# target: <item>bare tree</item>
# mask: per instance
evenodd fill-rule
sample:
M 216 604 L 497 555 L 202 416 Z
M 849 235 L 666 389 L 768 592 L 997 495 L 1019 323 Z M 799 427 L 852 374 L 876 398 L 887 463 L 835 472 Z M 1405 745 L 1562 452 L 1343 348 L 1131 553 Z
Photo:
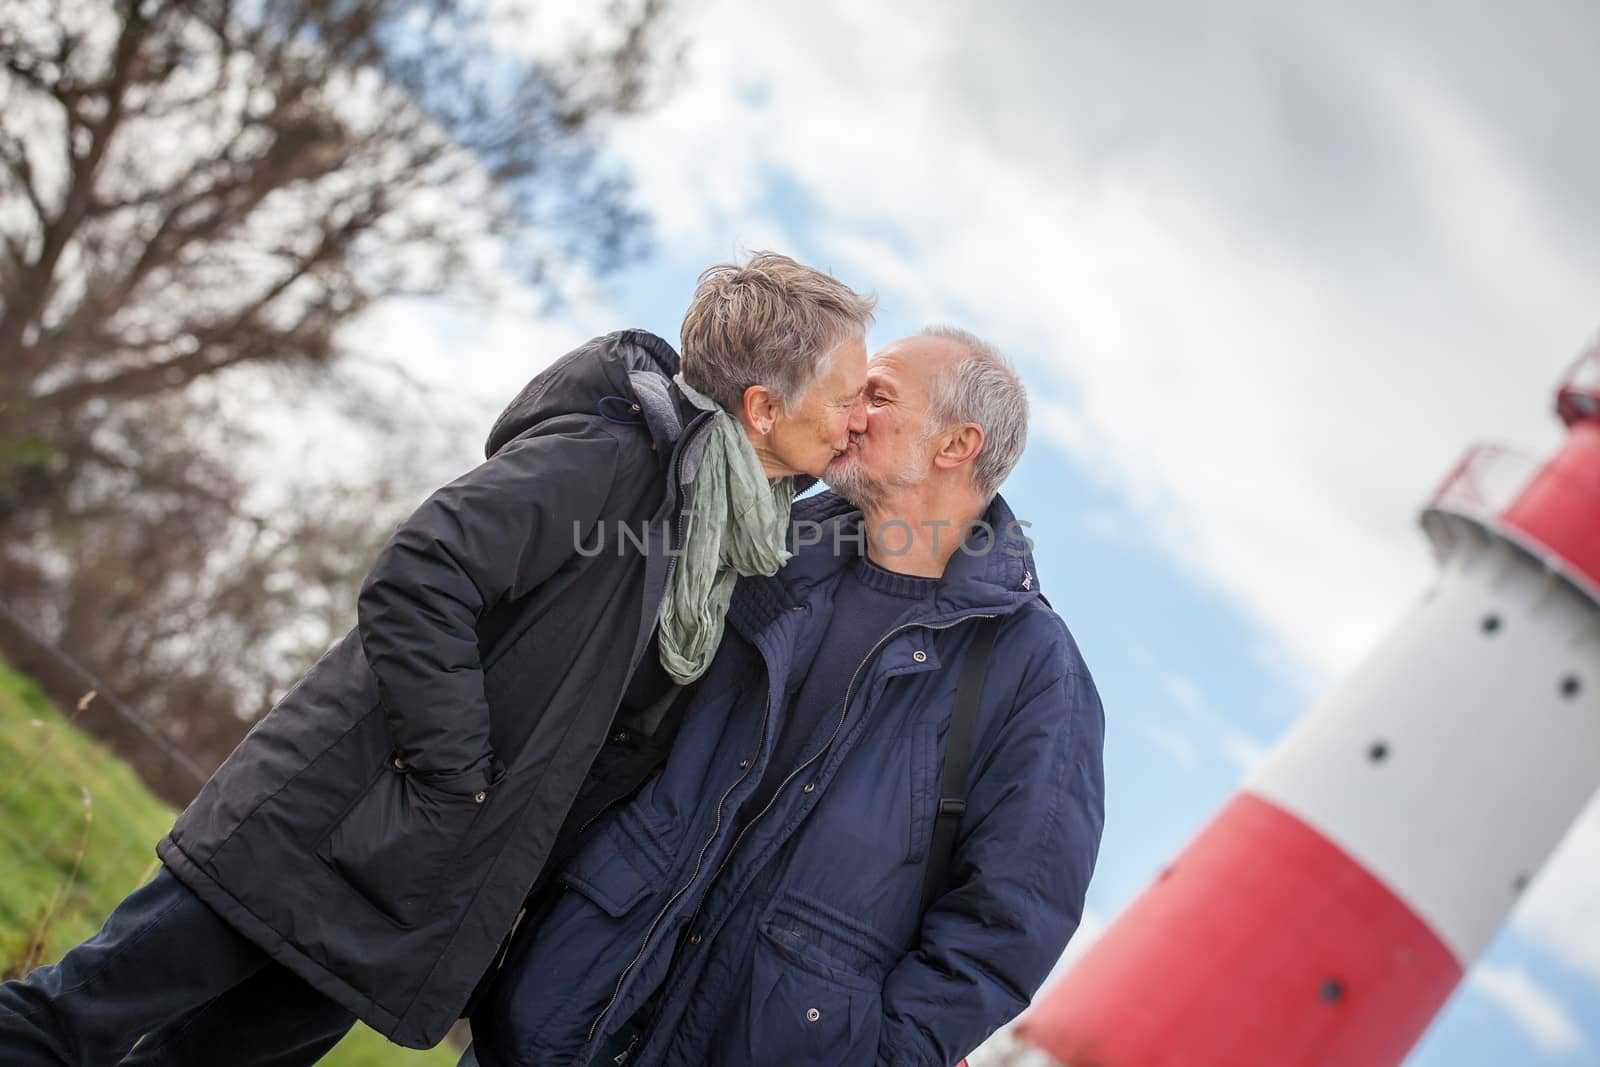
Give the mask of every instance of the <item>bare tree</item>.
M 531 32 L 498 4 L 428 0 L 0 0 L 0 597 L 209 760 L 225 754 L 249 720 L 349 616 L 351 591 L 398 507 L 391 491 L 409 456 L 361 487 L 314 489 L 266 510 L 251 507 L 251 477 L 239 464 L 250 430 L 227 399 L 233 390 L 266 381 L 352 390 L 357 379 L 340 373 L 342 327 L 376 302 L 399 295 L 470 291 L 494 262 L 550 295 L 561 264 L 606 271 L 641 250 L 643 227 L 621 175 L 601 164 L 598 149 L 607 121 L 647 106 L 673 64 L 659 0 L 614 6 L 593 39 L 534 56 L 509 48 Z M 0 624 L 0 653 L 35 671 L 58 700 L 74 700 L 77 683 L 38 660 L 36 646 Z

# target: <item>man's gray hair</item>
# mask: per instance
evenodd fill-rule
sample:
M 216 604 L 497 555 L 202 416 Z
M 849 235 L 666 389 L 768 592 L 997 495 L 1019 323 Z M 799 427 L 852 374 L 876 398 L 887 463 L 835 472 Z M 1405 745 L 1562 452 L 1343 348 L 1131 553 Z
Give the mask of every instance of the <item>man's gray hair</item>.
M 829 275 L 778 253 L 757 252 L 744 264 L 718 264 L 702 273 L 682 327 L 682 372 L 686 381 L 736 415 L 740 411 L 746 390 L 753 385 L 764 385 L 788 413 L 830 367 L 829 354 L 845 341 L 864 336 L 873 319 L 876 297 L 859 294 Z
M 961 423 L 973 422 L 983 429 L 984 442 L 973 462 L 972 477 L 974 485 L 986 502 L 993 497 L 1019 460 L 1026 444 L 1029 401 L 1020 378 L 1008 360 L 994 347 L 968 331 L 951 326 L 935 325 L 924 328 L 920 335 L 948 340 L 962 346 L 965 352 L 950 369 L 929 381 L 929 403 L 923 434 L 925 439 Z

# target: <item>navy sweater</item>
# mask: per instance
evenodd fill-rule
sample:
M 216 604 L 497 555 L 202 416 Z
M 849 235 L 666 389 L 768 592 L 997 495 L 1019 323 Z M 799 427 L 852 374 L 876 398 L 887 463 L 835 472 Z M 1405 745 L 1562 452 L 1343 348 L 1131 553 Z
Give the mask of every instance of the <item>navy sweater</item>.
M 940 579 L 901 574 L 878 565 L 862 555 L 845 570 L 834 596 L 831 618 L 809 667 L 791 701 L 775 748 L 759 786 L 740 812 L 745 819 L 762 810 L 791 772 L 824 745 L 836 725 L 847 687 L 854 673 L 881 638 L 914 603 L 933 595 Z

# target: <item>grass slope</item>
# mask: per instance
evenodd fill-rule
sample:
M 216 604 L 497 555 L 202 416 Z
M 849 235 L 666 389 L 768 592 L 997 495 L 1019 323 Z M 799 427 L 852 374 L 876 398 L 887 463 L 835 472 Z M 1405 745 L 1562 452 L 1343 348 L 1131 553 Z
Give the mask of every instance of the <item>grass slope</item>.
M 33 962 L 48 963 L 96 931 L 106 915 L 128 893 L 154 875 L 157 868 L 154 845 L 170 826 L 176 813 L 151 796 L 126 765 L 72 726 L 31 682 L 0 665 L 0 966 L 10 978 Z M 444 1067 L 455 1064 L 458 1054 L 446 1048 L 421 1053 L 392 1045 L 366 1027 L 360 1026 L 321 1062 L 332 1067 Z

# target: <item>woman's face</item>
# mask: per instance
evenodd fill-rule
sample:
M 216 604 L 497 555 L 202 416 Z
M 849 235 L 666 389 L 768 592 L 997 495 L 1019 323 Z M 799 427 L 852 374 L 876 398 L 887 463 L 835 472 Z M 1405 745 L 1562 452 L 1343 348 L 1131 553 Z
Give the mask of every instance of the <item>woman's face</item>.
M 867 363 L 865 337 L 856 337 L 834 349 L 827 369 L 809 391 L 791 409 L 778 409 L 769 433 L 755 444 L 769 478 L 802 473 L 821 478 L 832 461 L 846 453 L 852 432 L 859 433 L 867 428 L 863 392 Z

